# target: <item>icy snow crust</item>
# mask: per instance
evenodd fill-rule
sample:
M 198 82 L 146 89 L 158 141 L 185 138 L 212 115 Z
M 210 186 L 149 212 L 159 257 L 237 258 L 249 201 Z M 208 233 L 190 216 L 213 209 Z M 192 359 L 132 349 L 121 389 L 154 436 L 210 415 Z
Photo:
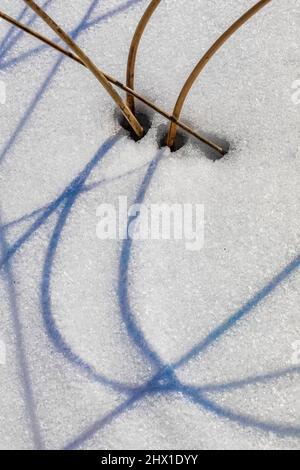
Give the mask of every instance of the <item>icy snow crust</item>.
M 293 345 L 300 340 L 299 304 L 300 300 L 299 208 L 300 186 L 299 107 L 292 102 L 292 83 L 300 78 L 299 46 L 300 34 L 300 12 L 298 0 L 275 0 L 229 41 L 211 62 L 191 92 L 182 117 L 195 128 L 231 142 L 231 151 L 223 160 L 213 163 L 193 140 L 176 153 L 158 149 L 157 140 L 163 120 L 155 115 L 151 130 L 141 143 L 132 142 L 118 126 L 113 103 L 87 70 L 0 22 L 1 50 L 0 80 L 6 84 L 8 102 L 1 106 L 0 198 L 1 296 L 0 340 L 6 347 L 6 363 L 0 366 L 0 447 L 4 449 L 63 448 L 105 449 L 150 448 L 213 449 L 297 449 L 300 444 L 300 365 L 293 361 Z M 142 41 L 137 68 L 137 89 L 171 112 L 178 93 L 189 72 L 210 45 L 255 0 L 164 0 L 155 14 Z M 96 237 L 96 209 L 100 203 L 116 203 L 120 194 L 131 201 L 205 204 L 205 246 L 201 252 L 188 252 L 180 242 L 100 242 Z M 103 70 L 124 81 L 127 54 L 133 31 L 148 2 L 141 0 L 65 1 L 48 0 L 45 5 L 50 14 L 65 27 Z M 52 32 L 17 0 L 1 0 L 1 9 L 53 38 Z

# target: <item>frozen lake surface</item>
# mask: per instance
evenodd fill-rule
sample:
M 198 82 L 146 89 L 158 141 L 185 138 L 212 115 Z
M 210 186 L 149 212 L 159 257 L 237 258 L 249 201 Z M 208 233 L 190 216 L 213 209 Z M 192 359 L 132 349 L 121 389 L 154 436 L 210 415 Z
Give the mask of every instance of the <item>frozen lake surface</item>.
M 300 118 L 300 1 L 274 0 L 233 37 L 214 58 L 197 81 L 184 108 L 182 119 L 194 128 L 232 144 L 226 157 L 213 163 L 206 150 L 191 138 L 177 153 L 157 148 L 161 134 L 166 128 L 166 121 L 158 115 L 152 116 L 152 127 L 144 139 L 136 144 L 120 129 L 112 100 L 86 69 L 0 21 L 0 374 L 0 449 L 299 449 L 300 445 Z M 163 0 L 146 30 L 138 55 L 136 89 L 171 113 L 181 87 L 200 57 L 232 22 L 254 4 L 255 0 Z M 127 56 L 133 32 L 148 2 L 144 0 L 48 0 L 39 2 L 75 39 L 102 70 L 125 82 Z M 187 250 L 184 241 L 101 241 L 96 237 L 97 209 L 101 203 L 118 205 L 119 197 L 127 197 L 129 204 L 199 204 L 205 207 L 205 244 L 200 251 Z M 18 0 L 1 0 L 0 9 L 53 39 L 53 32 Z

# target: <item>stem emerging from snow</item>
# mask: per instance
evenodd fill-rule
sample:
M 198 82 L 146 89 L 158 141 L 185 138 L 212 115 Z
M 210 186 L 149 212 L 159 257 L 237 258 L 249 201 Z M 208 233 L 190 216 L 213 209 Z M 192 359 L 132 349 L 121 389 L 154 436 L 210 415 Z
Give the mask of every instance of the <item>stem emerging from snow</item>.
M 128 87 L 106 73 L 102 72 L 108 81 L 132 96 L 171 122 L 173 122 L 183 130 L 198 140 L 204 143 L 213 149 L 221 155 L 225 154 L 224 150 L 218 145 L 212 142 L 201 135 L 162 109 L 143 96 Z M 0 11 L 0 18 L 15 26 L 61 53 L 85 67 L 86 67 L 85 63 L 77 56 L 44 36 L 25 25 L 5 14 L 4 12 Z
M 261 0 L 256 4 L 234 23 L 212 46 L 201 59 L 185 83 L 177 100 L 173 113 L 174 118 L 179 120 L 186 99 L 194 83 L 208 63 L 211 59 L 233 34 L 238 30 L 249 20 L 272 0 Z M 171 123 L 168 136 L 167 145 L 171 148 L 173 148 L 175 142 L 177 131 L 177 127 L 176 123 Z
M 32 0 L 23 0 L 40 18 L 44 20 L 49 27 L 57 34 L 59 38 L 63 40 L 81 60 L 84 64 L 92 73 L 105 89 L 117 105 L 132 128 L 136 135 L 140 138 L 144 135 L 144 131 L 142 127 L 127 105 L 122 99 L 109 82 L 103 73 L 91 60 L 66 32 L 62 30 L 46 12 Z
M 138 25 L 133 38 L 130 48 L 127 65 L 127 79 L 126 83 L 129 88 L 134 90 L 135 82 L 135 69 L 137 54 L 139 46 L 141 39 L 146 27 L 152 16 L 154 12 L 159 5 L 162 0 L 151 0 L 149 5 L 142 17 Z M 135 105 L 134 98 L 131 94 L 127 94 L 127 105 L 135 115 Z

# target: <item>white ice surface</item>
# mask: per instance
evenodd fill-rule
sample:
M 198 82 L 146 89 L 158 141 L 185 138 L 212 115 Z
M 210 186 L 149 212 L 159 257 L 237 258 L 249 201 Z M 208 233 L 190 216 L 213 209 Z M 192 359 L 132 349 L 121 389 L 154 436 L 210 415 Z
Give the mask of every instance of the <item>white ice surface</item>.
M 118 297 L 121 242 L 101 242 L 96 236 L 96 210 L 100 203 L 116 204 L 120 195 L 134 202 L 151 161 L 158 155 L 157 135 L 165 121 L 157 115 L 147 136 L 137 144 L 120 133 L 112 101 L 89 72 L 66 58 L 56 67 L 60 55 L 22 34 L 8 52 L 1 46 L 0 79 L 6 85 L 7 103 L 0 106 L 0 299 L 0 339 L 6 346 L 6 363 L 0 366 L 0 449 L 64 448 L 107 449 L 166 448 L 197 449 L 297 449 L 300 445 L 300 365 L 293 360 L 293 345 L 300 340 L 299 304 L 300 300 L 300 215 L 300 106 L 293 103 L 293 83 L 300 79 L 300 17 L 299 0 L 275 0 L 239 31 L 215 57 L 195 85 L 183 111 L 183 119 L 197 129 L 231 142 L 231 150 L 223 160 L 213 163 L 194 140 L 173 155 L 165 148 L 145 196 L 145 203 L 189 203 L 205 205 L 205 245 L 200 252 L 188 252 L 182 242 L 133 242 L 128 269 L 128 290 L 133 323 L 163 366 L 173 365 L 176 381 L 172 391 L 140 389 L 158 373 L 158 366 L 150 360 L 127 327 Z M 145 33 L 138 56 L 136 85 L 138 90 L 171 112 L 181 87 L 195 63 L 221 32 L 256 1 L 252 0 L 163 0 Z M 124 81 L 128 48 L 135 27 L 147 4 L 146 0 L 98 0 L 77 41 L 103 70 Z M 89 190 L 78 195 L 65 219 L 51 264 L 48 251 L 56 228 L 64 215 L 65 198 L 57 208 L 54 203 L 97 153 L 104 142 L 118 134 L 120 138 L 88 175 L 85 184 Z M 52 0 L 47 7 L 51 15 L 70 32 L 76 29 L 93 0 Z M 0 9 L 17 18 L 23 8 L 22 0 L 1 0 Z M 26 240 L 22 239 L 47 208 L 54 207 Z M 32 26 L 52 38 L 54 34 L 37 18 Z M 0 21 L 0 44 L 11 28 Z M 238 322 L 227 323 L 237 312 L 244 315 Z M 46 308 L 47 292 L 50 296 L 51 312 Z M 28 12 L 22 21 L 29 21 L 32 15 Z M 51 275 L 47 291 L 47 267 Z

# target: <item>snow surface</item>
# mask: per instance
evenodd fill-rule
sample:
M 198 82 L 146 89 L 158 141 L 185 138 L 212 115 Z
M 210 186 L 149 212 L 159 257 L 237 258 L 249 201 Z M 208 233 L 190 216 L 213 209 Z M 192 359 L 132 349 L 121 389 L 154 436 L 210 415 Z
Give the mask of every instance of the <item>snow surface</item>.
M 157 149 L 158 136 L 165 121 L 157 115 L 147 136 L 138 144 L 129 139 L 119 127 L 112 101 L 91 74 L 84 68 L 4 24 L 0 23 L 0 81 L 6 85 L 7 103 L 0 105 L 0 198 L 1 300 L 0 339 L 6 348 L 6 363 L 0 366 L 0 447 L 4 449 L 62 448 L 107 449 L 298 449 L 300 444 L 300 363 L 293 361 L 295 344 L 300 340 L 299 304 L 300 300 L 300 220 L 299 216 L 300 180 L 299 107 L 293 101 L 293 83 L 300 78 L 300 12 L 298 0 L 274 0 L 220 50 L 195 85 L 182 115 L 191 126 L 231 142 L 230 154 L 216 163 L 207 158 L 207 153 L 192 139 L 177 153 Z M 252 0 L 163 0 L 145 33 L 138 56 L 137 89 L 171 112 L 180 88 L 199 58 L 223 30 L 256 1 Z M 199 252 L 187 252 L 183 242 L 101 242 L 96 236 L 96 210 L 100 203 L 117 203 L 120 194 L 134 203 L 143 188 L 145 203 L 196 203 L 205 205 L 205 247 Z M 124 81 L 128 48 L 136 25 L 148 2 L 143 0 L 50 0 L 43 2 L 56 20 L 68 30 L 103 70 Z M 22 0 L 0 0 L 1 9 L 17 19 L 24 8 Z M 21 18 L 51 38 L 54 34 L 27 9 Z

